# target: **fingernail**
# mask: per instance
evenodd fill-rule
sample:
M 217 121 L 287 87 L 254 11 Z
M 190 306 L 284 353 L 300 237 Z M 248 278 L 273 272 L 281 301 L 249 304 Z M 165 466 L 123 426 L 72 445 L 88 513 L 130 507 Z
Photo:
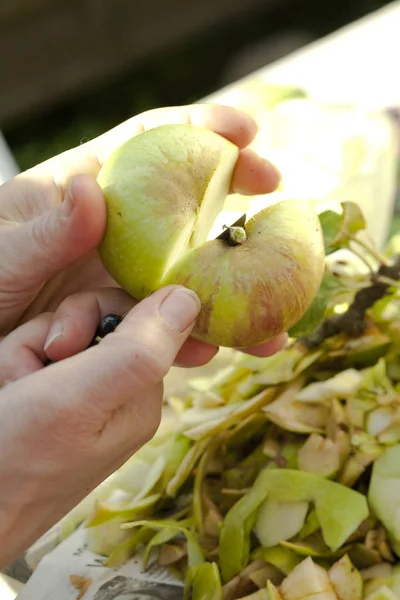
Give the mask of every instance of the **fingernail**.
M 69 218 L 71 215 L 74 207 L 73 186 L 73 180 L 72 178 L 67 187 L 61 207 L 61 213 L 64 218 Z
M 56 321 L 51 327 L 45 343 L 44 348 L 45 352 L 47 351 L 49 347 L 53 344 L 53 342 L 62 336 L 62 326 L 60 322 Z
M 191 290 L 184 288 L 179 288 L 171 292 L 163 302 L 158 310 L 161 316 L 168 324 L 168 325 L 177 331 L 182 332 L 186 330 L 191 325 L 198 315 L 201 307 L 200 301 L 197 295 Z

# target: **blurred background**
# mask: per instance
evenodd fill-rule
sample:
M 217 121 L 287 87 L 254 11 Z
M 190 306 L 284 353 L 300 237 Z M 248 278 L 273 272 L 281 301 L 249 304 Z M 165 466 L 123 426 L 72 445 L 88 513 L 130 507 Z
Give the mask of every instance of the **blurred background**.
M 386 0 L 336 0 L 332 2 L 317 0 L 0 0 L 0 70 L 1 74 L 0 127 L 20 169 L 25 169 L 53 155 L 94 137 L 133 115 L 153 107 L 193 102 L 263 66 L 387 4 Z

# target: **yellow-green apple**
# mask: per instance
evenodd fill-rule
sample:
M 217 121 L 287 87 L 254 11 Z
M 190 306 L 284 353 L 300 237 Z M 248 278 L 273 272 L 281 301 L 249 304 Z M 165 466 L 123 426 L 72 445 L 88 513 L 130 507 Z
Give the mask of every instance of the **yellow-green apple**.
M 104 192 L 107 208 L 107 227 L 98 251 L 105 267 L 121 287 L 140 300 L 166 284 L 181 284 L 195 291 L 201 300 L 202 308 L 192 336 L 216 345 L 239 348 L 262 343 L 287 330 L 300 319 L 316 295 L 323 275 L 325 258 L 319 219 L 311 202 L 286 200 L 262 210 L 241 227 L 227 228 L 221 239 L 207 240 L 208 234 L 228 195 L 239 150 L 234 144 L 214 132 L 190 125 L 163 125 L 147 131 L 129 140 L 113 153 L 101 169 L 98 180 Z

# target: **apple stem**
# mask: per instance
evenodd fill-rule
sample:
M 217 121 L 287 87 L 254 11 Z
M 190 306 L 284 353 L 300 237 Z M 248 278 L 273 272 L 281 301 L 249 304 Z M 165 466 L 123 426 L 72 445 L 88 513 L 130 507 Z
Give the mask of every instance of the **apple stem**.
M 238 227 L 232 226 L 228 228 L 229 230 L 229 244 L 233 246 L 239 245 L 244 243 L 247 239 L 247 236 L 244 228 L 242 227 Z

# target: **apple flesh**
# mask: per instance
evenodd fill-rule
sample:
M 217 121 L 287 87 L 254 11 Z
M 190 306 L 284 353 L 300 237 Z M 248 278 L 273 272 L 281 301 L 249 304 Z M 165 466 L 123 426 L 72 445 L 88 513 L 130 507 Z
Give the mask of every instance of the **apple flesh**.
M 374 461 L 368 493 L 368 500 L 376 516 L 380 519 L 387 530 L 393 542 L 400 543 L 400 443 L 386 449 L 382 455 Z M 398 553 L 397 547 L 395 552 Z
M 333 587 L 329 579 L 327 572 L 320 566 L 314 563 L 311 558 L 307 558 L 294 568 L 294 569 L 283 581 L 279 589 L 284 600 L 314 600 L 338 600 Z
M 273 500 L 267 497 L 259 509 L 255 525 L 254 530 L 262 546 L 266 548 L 277 546 L 280 542 L 288 540 L 294 537 L 300 531 L 304 524 L 307 514 L 309 506 L 309 502 L 285 502 Z
M 393 592 L 390 588 L 384 585 L 376 591 L 367 597 L 367 600 L 398 600 L 398 596 L 395 594 Z
M 362 600 L 363 596 L 363 581 L 360 572 L 355 569 L 351 561 L 347 555 L 344 555 L 340 560 L 333 564 L 329 571 L 329 578 L 333 586 L 339 600 Z
M 238 234 L 240 243 L 234 245 L 223 239 L 207 240 L 208 234 L 228 195 L 239 150 L 234 144 L 214 132 L 190 125 L 163 125 L 147 131 L 129 140 L 113 153 L 101 169 L 98 180 L 104 192 L 107 208 L 107 222 L 105 234 L 99 248 L 99 254 L 106 268 L 120 286 L 139 301 L 166 284 L 181 284 L 195 291 L 201 300 L 202 308 L 192 336 L 216 345 L 239 348 L 262 343 L 289 329 L 301 318 L 315 297 L 322 279 L 325 261 L 322 234 L 318 217 L 311 202 L 286 200 L 266 208 L 249 220 Z
M 313 502 L 325 543 L 334 552 L 343 545 L 348 538 L 369 515 L 368 505 L 364 496 L 354 490 L 316 475 L 292 469 L 265 469 L 260 473 L 249 494 L 264 494 L 264 497 L 280 502 Z M 341 509 L 346 505 L 346 513 Z

